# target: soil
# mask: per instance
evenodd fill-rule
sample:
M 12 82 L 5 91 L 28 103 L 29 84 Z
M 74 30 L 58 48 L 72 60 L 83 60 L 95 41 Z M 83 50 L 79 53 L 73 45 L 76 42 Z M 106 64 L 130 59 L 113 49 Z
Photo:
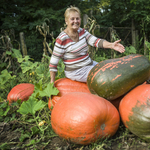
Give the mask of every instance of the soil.
M 1 122 L 0 125 L 0 145 L 2 150 L 8 149 L 9 150 L 49 150 L 150 150 L 150 143 L 148 143 L 140 139 L 136 136 L 133 134 L 129 132 L 124 135 L 122 134 L 121 130 L 125 130 L 126 129 L 122 126 L 112 138 L 108 139 L 105 141 L 94 144 L 86 145 L 78 145 L 70 143 L 69 143 L 63 139 L 57 136 L 55 136 L 49 139 L 44 139 L 44 140 L 49 143 L 44 147 L 45 146 L 41 146 L 40 142 L 36 145 L 35 144 L 33 148 L 33 145 L 27 147 L 21 148 L 18 147 L 24 145 L 28 142 L 29 142 L 29 139 L 28 139 L 24 142 L 20 142 L 19 137 L 20 139 L 21 131 L 19 130 L 19 126 L 13 127 L 13 122 L 9 123 L 5 123 Z M 9 143 L 9 145 L 5 144 L 3 148 L 1 145 L 5 143 Z M 34 137 L 34 139 L 38 138 L 39 137 Z M 44 142 L 45 141 L 40 141 L 42 142 Z

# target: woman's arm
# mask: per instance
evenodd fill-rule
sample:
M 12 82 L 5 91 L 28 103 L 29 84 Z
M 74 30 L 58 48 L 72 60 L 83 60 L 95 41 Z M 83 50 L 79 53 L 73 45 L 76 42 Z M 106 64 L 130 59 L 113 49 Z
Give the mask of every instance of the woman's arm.
M 50 83 L 54 83 L 55 79 L 56 72 L 50 71 L 50 76 L 51 78 Z
M 85 31 L 86 37 L 85 35 L 88 44 L 92 46 L 94 46 L 100 48 L 106 48 L 113 49 L 121 53 L 123 53 L 125 50 L 124 46 L 118 42 L 122 41 L 121 40 L 121 39 L 116 41 L 112 43 L 105 40 L 106 39 L 101 39 L 94 36 L 92 34 L 85 30 L 86 32 Z
M 61 57 L 62 57 L 65 51 L 64 50 L 62 47 L 63 47 L 62 40 L 63 39 L 61 39 L 58 37 L 57 37 L 54 47 L 53 53 L 51 57 L 49 66 L 50 76 L 51 80 L 50 78 L 50 83 L 54 83 L 55 81 L 55 76 L 58 69 L 57 70 L 57 66 Z
M 107 41 L 103 41 L 103 48 L 106 48 L 113 49 L 121 53 L 123 53 L 125 50 L 124 46 L 118 42 L 122 41 L 120 40 L 122 39 L 118 40 L 112 43 Z

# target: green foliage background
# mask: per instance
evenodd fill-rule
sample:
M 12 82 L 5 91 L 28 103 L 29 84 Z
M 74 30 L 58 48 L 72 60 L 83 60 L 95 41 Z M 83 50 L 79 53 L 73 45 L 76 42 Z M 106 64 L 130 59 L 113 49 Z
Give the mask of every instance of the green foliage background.
M 28 54 L 36 60 L 40 60 L 42 56 L 43 50 L 43 46 L 42 44 L 43 38 L 36 29 L 36 25 L 41 25 L 47 18 L 47 23 L 49 27 L 50 33 L 52 32 L 55 39 L 60 32 L 60 28 L 64 26 L 64 14 L 65 10 L 68 6 L 73 5 L 79 7 L 82 15 L 86 14 L 90 17 L 94 17 L 99 25 L 102 27 L 111 27 L 112 25 L 118 27 L 131 27 L 131 22 L 133 18 L 135 22 L 135 27 L 139 32 L 139 40 L 142 39 L 143 41 L 143 34 L 144 32 L 149 40 L 150 36 L 150 14 L 149 16 L 150 8 L 150 1 L 144 0 L 118 0 L 117 2 L 114 0 L 75 0 L 77 1 L 71 0 L 64 0 L 60 1 L 44 0 L 35 1 L 35 0 L 31 1 L 27 0 L 0 0 L 0 31 L 8 31 L 12 29 L 14 30 L 15 39 L 19 42 L 19 33 L 24 31 Z M 47 39 L 48 43 L 52 41 L 52 38 L 48 34 Z M 143 43 L 142 41 L 138 48 L 143 48 Z M 97 31 L 99 36 L 103 35 L 101 31 Z M 125 38 L 120 35 L 121 39 Z M 3 35 L 3 32 L 1 32 L 0 35 Z M 131 41 L 128 42 L 131 44 Z M 125 32 L 127 31 L 122 31 Z

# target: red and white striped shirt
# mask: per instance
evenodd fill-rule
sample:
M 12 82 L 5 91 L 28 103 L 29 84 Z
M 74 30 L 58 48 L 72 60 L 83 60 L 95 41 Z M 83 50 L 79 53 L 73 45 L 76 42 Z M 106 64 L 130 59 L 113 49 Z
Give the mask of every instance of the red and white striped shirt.
M 84 66 L 86 66 L 92 64 L 92 61 L 87 51 L 88 51 L 88 45 L 95 46 L 93 47 L 98 47 L 98 43 L 103 41 L 103 39 L 98 38 L 94 36 L 84 29 L 83 28 L 79 28 L 78 30 L 79 36 L 79 40 L 78 42 L 74 42 L 64 31 L 61 32 L 57 38 L 56 41 L 54 48 L 53 53 L 51 57 L 49 68 L 51 72 L 52 71 L 57 72 L 57 66 L 60 58 L 62 58 L 65 65 L 65 69 L 66 71 L 70 71 L 78 69 Z

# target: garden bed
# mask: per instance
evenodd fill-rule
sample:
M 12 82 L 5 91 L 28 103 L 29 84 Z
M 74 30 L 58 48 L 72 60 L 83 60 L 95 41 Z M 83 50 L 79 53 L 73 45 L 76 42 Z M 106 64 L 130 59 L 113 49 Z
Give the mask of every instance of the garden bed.
M 26 117 L 19 114 L 16 115 L 17 118 L 12 121 L 5 122 L 1 122 L 0 125 L 0 149 L 5 150 L 33 150 L 64 150 L 142 150 L 149 150 L 150 148 L 150 143 L 148 143 L 142 140 L 138 137 L 133 134 L 127 129 L 126 129 L 122 123 L 122 121 L 117 132 L 112 138 L 102 140 L 95 142 L 97 143 L 92 143 L 88 145 L 77 145 L 66 141 L 57 136 L 53 131 L 50 124 L 45 123 L 42 127 L 47 127 L 43 134 L 39 131 L 35 123 L 36 122 L 32 122 L 31 116 Z M 23 122 L 23 118 L 25 119 Z

